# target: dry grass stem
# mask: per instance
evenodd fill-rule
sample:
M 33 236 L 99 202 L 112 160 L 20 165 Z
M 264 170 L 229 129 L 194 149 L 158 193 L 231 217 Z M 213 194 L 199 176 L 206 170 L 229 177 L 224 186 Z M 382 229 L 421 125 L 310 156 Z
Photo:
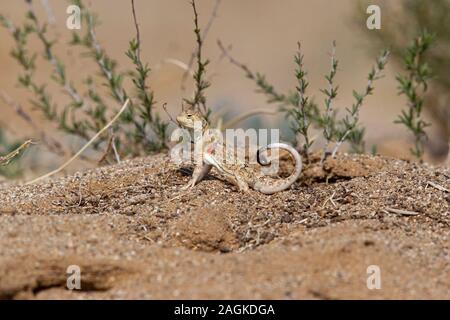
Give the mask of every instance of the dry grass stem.
M 57 169 L 50 172 L 27 183 L 28 184 L 32 184 L 40 181 L 50 177 L 57 173 L 58 173 L 64 169 L 83 153 L 89 146 L 115 122 L 116 122 L 124 111 L 125 111 L 129 104 L 130 100 L 128 98 L 121 109 L 111 121 L 103 128 L 89 141 L 72 157 L 66 162 L 58 168 Z
M 5 156 L 0 156 L 0 166 L 4 166 L 8 165 L 11 161 L 13 159 L 18 156 L 21 152 L 30 146 L 34 142 L 31 140 L 29 140 L 23 143 L 23 144 L 13 151 L 7 155 Z
M 385 209 L 387 210 L 385 211 L 392 213 L 401 215 L 410 216 L 415 216 L 420 214 L 417 212 L 410 211 L 406 210 L 390 208 L 389 207 Z
M 450 192 L 448 189 L 431 181 L 428 181 L 427 184 L 437 189 L 438 190 L 445 192 Z

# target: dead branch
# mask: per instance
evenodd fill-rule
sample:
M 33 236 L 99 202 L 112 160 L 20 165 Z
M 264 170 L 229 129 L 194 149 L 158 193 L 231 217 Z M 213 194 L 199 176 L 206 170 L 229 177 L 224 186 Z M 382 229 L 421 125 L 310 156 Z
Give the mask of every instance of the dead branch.
M 410 211 L 398 209 L 390 208 L 389 207 L 385 210 L 391 213 L 402 215 L 408 216 L 412 216 L 419 215 L 419 213 L 417 212 Z
M 427 184 L 433 187 L 438 190 L 445 192 L 450 192 L 448 189 L 431 181 L 428 181 Z
M 7 155 L 5 156 L 0 156 L 0 166 L 4 166 L 8 165 L 11 161 L 13 159 L 19 155 L 23 150 L 27 148 L 32 144 L 34 144 L 35 143 L 31 140 L 27 140 L 27 141 L 23 143 L 23 144 L 13 151 Z
M 231 128 L 235 126 L 235 125 L 244 120 L 255 115 L 261 114 L 274 115 L 278 113 L 278 111 L 276 110 L 269 110 L 266 108 L 255 108 L 257 109 L 250 110 L 232 119 L 228 122 L 224 124 L 224 128 Z

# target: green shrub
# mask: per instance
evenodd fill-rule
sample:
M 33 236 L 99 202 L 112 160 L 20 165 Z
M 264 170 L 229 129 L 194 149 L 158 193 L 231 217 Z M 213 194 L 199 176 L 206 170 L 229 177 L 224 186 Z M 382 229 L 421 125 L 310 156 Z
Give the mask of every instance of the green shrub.
M 119 109 L 111 105 L 122 106 L 128 98 L 131 98 L 131 105 L 107 135 L 102 135 L 92 147 L 100 151 L 112 143 L 117 156 L 134 156 L 164 149 L 166 145 L 168 124 L 160 118 L 159 114 L 155 111 L 156 103 L 147 82 L 150 71 L 149 67 L 140 60 L 140 41 L 137 37 L 131 40 L 126 54 L 134 66 L 134 70 L 119 71 L 116 61 L 112 59 L 97 40 L 96 29 L 99 24 L 95 14 L 91 13 L 81 0 L 77 0 L 72 3 L 81 7 L 84 34 L 74 29 L 69 46 L 82 48 L 85 52 L 82 57 L 93 60 L 97 65 L 100 72 L 98 76 L 87 76 L 80 87 L 75 86 L 63 58 L 56 55 L 54 48 L 58 44 L 58 39 L 54 39 L 45 22 L 41 22 L 31 1 L 27 2 L 28 8 L 25 21 L 19 26 L 0 14 L 0 22 L 11 34 L 16 45 L 11 51 L 11 55 L 22 68 L 22 73 L 18 77 L 18 84 L 31 94 L 31 103 L 48 121 L 56 122 L 61 131 L 87 141 L 107 123 L 107 119 Z M 55 103 L 46 83 L 38 83 L 35 76 L 38 67 L 49 67 L 51 71 L 51 78 L 67 96 L 68 100 L 65 105 L 59 106 Z M 28 45 L 31 36 L 37 37 L 42 45 L 42 56 L 48 62 L 47 66 L 35 63 L 39 52 L 32 52 Z M 109 96 L 98 90 L 100 83 L 108 88 Z M 123 83 L 131 79 L 132 89 L 128 91 Z
M 435 0 L 431 1 L 415 0 L 400 0 L 398 1 L 381 1 L 382 25 L 380 30 L 372 30 L 364 29 L 371 46 L 377 48 L 388 46 L 392 53 L 392 58 L 399 70 L 405 69 L 405 52 L 410 45 L 411 39 L 416 39 L 424 30 L 433 35 L 433 45 L 421 54 L 421 60 L 427 62 L 429 69 L 433 70 L 433 77 L 427 80 L 428 84 L 426 93 L 422 93 L 421 98 L 425 104 L 424 110 L 431 118 L 433 127 L 437 129 L 438 135 L 433 141 L 432 151 L 436 157 L 445 155 L 450 136 L 450 78 L 448 74 L 450 69 L 450 25 L 449 20 L 450 0 Z M 369 3 L 368 1 L 360 1 L 357 10 L 356 21 L 358 25 L 365 24 L 366 16 L 365 9 Z M 421 146 L 417 146 L 417 133 L 413 150 L 414 153 L 423 154 L 423 149 L 426 145 L 431 146 L 429 139 L 424 145 L 424 135 L 419 133 Z

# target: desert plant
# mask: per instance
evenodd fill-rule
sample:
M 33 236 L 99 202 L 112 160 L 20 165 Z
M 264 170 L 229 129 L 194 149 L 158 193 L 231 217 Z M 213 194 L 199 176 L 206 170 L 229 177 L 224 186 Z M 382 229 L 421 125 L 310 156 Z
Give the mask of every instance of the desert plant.
M 114 108 L 108 107 L 110 99 L 97 89 L 98 77 L 88 76 L 84 82 L 87 89 L 84 94 L 71 82 L 66 66 L 61 58 L 54 53 L 54 47 L 58 42 L 50 38 L 46 23 L 41 23 L 31 1 L 26 1 L 28 6 L 25 22 L 21 25 L 15 25 L 3 15 L 0 15 L 0 24 L 9 30 L 15 41 L 15 47 L 11 52 L 12 57 L 22 66 L 23 74 L 19 76 L 18 83 L 29 91 L 34 98 L 30 101 L 36 109 L 40 110 L 47 120 L 58 123 L 60 130 L 88 141 L 90 137 L 101 129 L 107 122 L 108 114 L 118 111 Z M 97 39 L 95 30 L 98 25 L 98 18 L 79 0 L 73 2 L 82 9 L 82 21 L 86 25 L 85 34 L 81 35 L 77 31 L 73 31 L 70 46 L 80 46 L 87 50 L 87 54 L 98 66 L 100 70 L 100 77 L 103 78 L 113 100 L 123 105 L 130 95 L 125 88 L 124 81 L 130 79 L 135 90 L 132 95 L 132 105 L 110 131 L 109 136 L 105 134 L 92 146 L 99 151 L 104 145 L 112 145 L 117 159 L 119 153 L 125 155 L 137 155 L 150 151 L 157 151 L 165 148 L 166 139 L 167 123 L 162 121 L 155 109 L 155 103 L 152 92 L 147 85 L 147 80 L 150 70 L 147 65 L 142 62 L 140 56 L 140 40 L 138 28 L 136 38 L 131 40 L 126 54 L 134 65 L 135 71 L 123 72 L 117 71 L 117 64 L 102 47 Z M 43 47 L 43 56 L 52 68 L 52 78 L 71 99 L 62 109 L 54 103 L 46 84 L 37 83 L 34 76 L 37 69 L 36 61 L 38 54 L 28 49 L 28 40 L 31 35 L 36 35 Z M 131 3 L 135 25 L 137 25 L 133 0 Z
M 196 39 L 197 47 L 195 52 L 196 66 L 196 70 L 194 73 L 193 77 L 195 84 L 195 91 L 192 99 L 183 99 L 188 105 L 201 111 L 206 119 L 208 120 L 211 113 L 211 109 L 206 106 L 206 100 L 205 91 L 211 84 L 205 79 L 206 73 L 206 68 L 209 63 L 209 60 L 203 60 L 202 50 L 203 46 L 203 39 L 201 30 L 199 26 L 199 17 L 196 5 L 195 0 L 192 0 L 191 3 L 193 11 L 194 17 L 194 24 L 195 26 L 194 31 Z
M 361 148 L 364 143 L 362 137 L 365 129 L 359 127 L 359 112 L 366 97 L 373 94 L 374 88 L 374 81 L 375 81 L 381 78 L 381 74 L 387 63 L 390 52 L 385 49 L 378 57 L 375 64 L 372 68 L 368 75 L 366 88 L 361 92 L 353 91 L 353 96 L 355 100 L 351 108 L 347 108 L 347 114 L 338 124 L 339 126 L 337 130 L 335 147 L 332 152 L 332 156 L 334 157 L 339 148 L 345 141 L 349 140 L 354 148 L 358 148 L 355 150 L 364 151 Z M 352 140 L 348 139 L 352 136 Z
M 295 57 L 295 61 L 297 65 L 296 75 L 300 85 L 296 92 L 281 93 L 277 90 L 268 82 L 263 74 L 251 71 L 249 67 L 235 59 L 221 41 L 218 41 L 218 46 L 231 63 L 239 68 L 245 73 L 246 77 L 255 82 L 258 88 L 258 92 L 262 93 L 268 97 L 268 104 L 276 103 L 280 110 L 286 112 L 289 117 L 294 116 L 295 128 L 304 128 L 303 119 L 307 119 L 317 128 L 322 130 L 326 142 L 321 161 L 322 164 L 329 153 L 328 146 L 333 143 L 335 144 L 331 152 L 331 156 L 335 157 L 340 146 L 347 141 L 351 143 L 352 150 L 362 152 L 364 128 L 361 128 L 359 122 L 359 112 L 365 98 L 373 93 L 374 87 L 374 82 L 380 78 L 389 56 L 389 51 L 383 51 L 378 57 L 375 64 L 368 76 L 368 82 L 362 94 L 354 91 L 353 95 L 356 101 L 351 108 L 347 108 L 345 117 L 338 120 L 336 110 L 332 106 L 332 102 L 337 94 L 337 86 L 334 85 L 334 79 L 337 70 L 338 62 L 335 56 L 335 43 L 333 43 L 331 58 L 331 66 L 330 73 L 325 76 L 329 88 L 321 90 L 325 95 L 325 110 L 321 111 L 317 105 L 310 98 L 301 105 L 299 98 L 304 92 L 306 81 L 304 78 L 303 63 L 303 56 L 300 60 L 298 53 Z M 303 112 L 292 111 L 292 108 L 297 108 L 300 106 Z M 308 151 L 311 146 L 311 142 L 309 141 Z M 299 68 L 299 62 L 303 67 Z M 302 150 L 306 149 L 303 145 Z
M 428 81 L 432 78 L 432 73 L 428 63 L 424 61 L 424 55 L 433 42 L 435 36 L 424 30 L 410 45 L 407 49 L 403 59 L 404 68 L 406 73 L 405 75 L 398 75 L 397 78 L 399 85 L 400 94 L 405 95 L 408 100 L 407 110 L 401 110 L 401 114 L 396 122 L 404 125 L 411 131 L 415 138 L 415 142 L 414 147 L 409 150 L 417 159 L 422 160 L 424 152 L 424 143 L 427 138 L 427 135 L 424 129 L 430 125 L 422 119 L 422 112 L 424 105 L 424 95 L 428 88 Z
M 308 114 L 309 98 L 306 94 L 306 90 L 309 84 L 306 78 L 307 72 L 304 67 L 303 61 L 304 57 L 301 51 L 301 45 L 299 41 L 298 46 L 298 51 L 294 58 L 295 59 L 296 67 L 295 73 L 297 81 L 297 97 L 292 101 L 295 107 L 289 110 L 290 113 L 294 120 L 293 132 L 303 137 L 303 144 L 301 148 L 308 162 L 309 162 L 309 157 L 310 149 L 313 143 L 309 135 L 308 131 L 311 124 L 311 121 Z
M 264 94 L 267 98 L 267 104 L 275 104 L 278 106 L 277 111 L 286 113 L 289 119 L 293 119 L 293 131 L 302 135 L 306 143 L 305 134 L 308 130 L 311 124 L 323 129 L 323 125 L 320 111 L 317 105 L 314 101 L 306 96 L 306 89 L 308 85 L 306 78 L 306 72 L 303 63 L 303 56 L 299 49 L 294 58 L 297 67 L 295 73 L 298 84 L 295 91 L 290 91 L 286 94 L 282 93 L 277 90 L 267 81 L 266 76 L 258 72 L 253 72 L 248 66 L 234 58 L 228 50 L 219 39 L 217 43 L 223 55 L 228 59 L 230 63 L 242 70 L 247 78 L 256 83 L 258 93 Z M 306 146 L 309 152 L 313 142 L 308 136 L 308 141 L 307 145 L 303 144 L 299 149 L 305 150 Z
M 91 13 L 83 4 L 81 0 L 76 0 L 75 4 L 79 6 L 82 10 L 82 17 L 87 26 L 87 32 L 81 37 L 75 30 L 72 35 L 71 45 L 80 46 L 86 49 L 89 57 L 92 57 L 98 66 L 112 97 L 122 106 L 130 95 L 125 88 L 123 83 L 126 77 L 130 76 L 135 88 L 138 103 L 136 103 L 133 98 L 131 105 L 123 115 L 121 121 L 118 125 L 122 124 L 129 126 L 125 133 L 127 139 L 130 143 L 126 143 L 126 152 L 135 155 L 141 154 L 146 151 L 157 151 L 165 148 L 167 128 L 168 124 L 161 119 L 158 113 L 154 111 L 155 106 L 155 102 L 153 98 L 153 92 L 148 89 L 147 82 L 150 71 L 148 65 L 142 62 L 140 54 L 141 42 L 138 24 L 136 18 L 134 1 L 131 1 L 131 5 L 134 24 L 136 27 L 136 37 L 129 42 L 129 47 L 126 54 L 135 66 L 135 71 L 121 72 L 117 70 L 117 63 L 107 53 L 103 48 L 97 39 L 95 30 L 98 25 L 98 20 L 95 14 Z M 99 105 L 101 109 L 104 104 L 100 98 Z M 96 99 L 100 96 L 95 95 Z
M 392 53 L 392 58 L 399 70 L 403 68 L 404 62 L 405 48 L 409 47 L 409 42 L 426 29 L 429 33 L 434 35 L 433 46 L 429 47 L 423 54 L 422 60 L 427 61 L 433 72 L 433 78 L 428 80 L 428 88 L 427 93 L 423 95 L 427 102 L 424 112 L 431 117 L 431 122 L 438 135 L 432 140 L 428 140 L 429 150 L 437 157 L 444 155 L 447 150 L 448 140 L 450 136 L 450 78 L 447 73 L 450 68 L 450 26 L 448 22 L 448 12 L 450 12 L 450 0 L 425 1 L 419 0 L 409 0 L 391 1 L 383 0 L 378 3 L 382 9 L 382 26 L 380 30 L 370 30 L 362 28 L 370 42 L 371 48 L 389 47 Z M 366 11 L 368 1 L 364 0 L 359 2 L 355 21 L 359 25 L 364 25 L 367 18 Z
M 147 126 L 149 126 L 157 138 L 159 145 L 154 143 L 153 140 L 147 141 L 148 146 L 152 149 L 160 149 L 164 147 L 167 139 L 167 133 L 168 123 L 164 121 L 160 118 L 159 114 L 154 112 L 154 106 L 155 104 L 153 91 L 149 90 L 147 83 L 149 74 L 151 70 L 147 64 L 144 65 L 141 59 L 141 46 L 140 31 L 137 19 L 134 0 L 131 0 L 133 17 L 136 30 L 136 38 L 130 41 L 129 48 L 126 54 L 131 60 L 135 66 L 136 70 L 132 75 L 132 80 L 136 88 L 138 97 L 140 104 L 138 111 L 138 115 L 141 119 L 141 121 L 136 123 L 135 125 L 139 132 L 141 132 L 140 141 L 145 140 L 147 130 Z
M 325 89 L 321 89 L 321 91 L 325 96 L 325 109 L 322 120 L 323 128 L 323 136 L 326 142 L 324 147 L 321 162 L 323 162 L 327 154 L 328 148 L 336 134 L 335 127 L 335 118 L 333 112 L 333 108 L 332 104 L 334 99 L 337 97 L 338 87 L 334 85 L 334 79 L 336 75 L 339 62 L 336 58 L 336 42 L 334 41 L 332 46 L 331 59 L 331 66 L 329 74 L 325 76 L 328 86 L 329 87 Z

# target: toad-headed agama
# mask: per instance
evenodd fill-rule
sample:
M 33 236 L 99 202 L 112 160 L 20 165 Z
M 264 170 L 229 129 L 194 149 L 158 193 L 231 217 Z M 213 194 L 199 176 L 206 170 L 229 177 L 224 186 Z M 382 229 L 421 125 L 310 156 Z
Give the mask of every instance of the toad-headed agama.
M 256 170 L 246 161 L 239 160 L 235 155 L 234 148 L 230 150 L 214 135 L 210 133 L 209 126 L 207 121 L 200 112 L 192 108 L 187 108 L 178 115 L 176 120 L 180 127 L 189 130 L 190 134 L 194 137 L 194 143 L 201 143 L 200 149 L 202 154 L 202 160 L 195 164 L 193 174 L 191 179 L 184 189 L 188 189 L 192 188 L 206 176 L 213 167 L 220 171 L 231 182 L 238 186 L 240 191 L 248 191 L 249 187 L 264 194 L 271 194 L 285 190 L 291 186 L 299 177 L 302 169 L 301 155 L 290 145 L 282 143 L 273 143 L 257 151 L 258 164 L 267 165 L 271 164 L 261 155 L 268 150 L 276 148 L 283 149 L 290 153 L 295 161 L 295 167 L 294 171 L 289 177 L 282 179 L 272 180 L 271 183 L 264 183 L 265 174 Z

